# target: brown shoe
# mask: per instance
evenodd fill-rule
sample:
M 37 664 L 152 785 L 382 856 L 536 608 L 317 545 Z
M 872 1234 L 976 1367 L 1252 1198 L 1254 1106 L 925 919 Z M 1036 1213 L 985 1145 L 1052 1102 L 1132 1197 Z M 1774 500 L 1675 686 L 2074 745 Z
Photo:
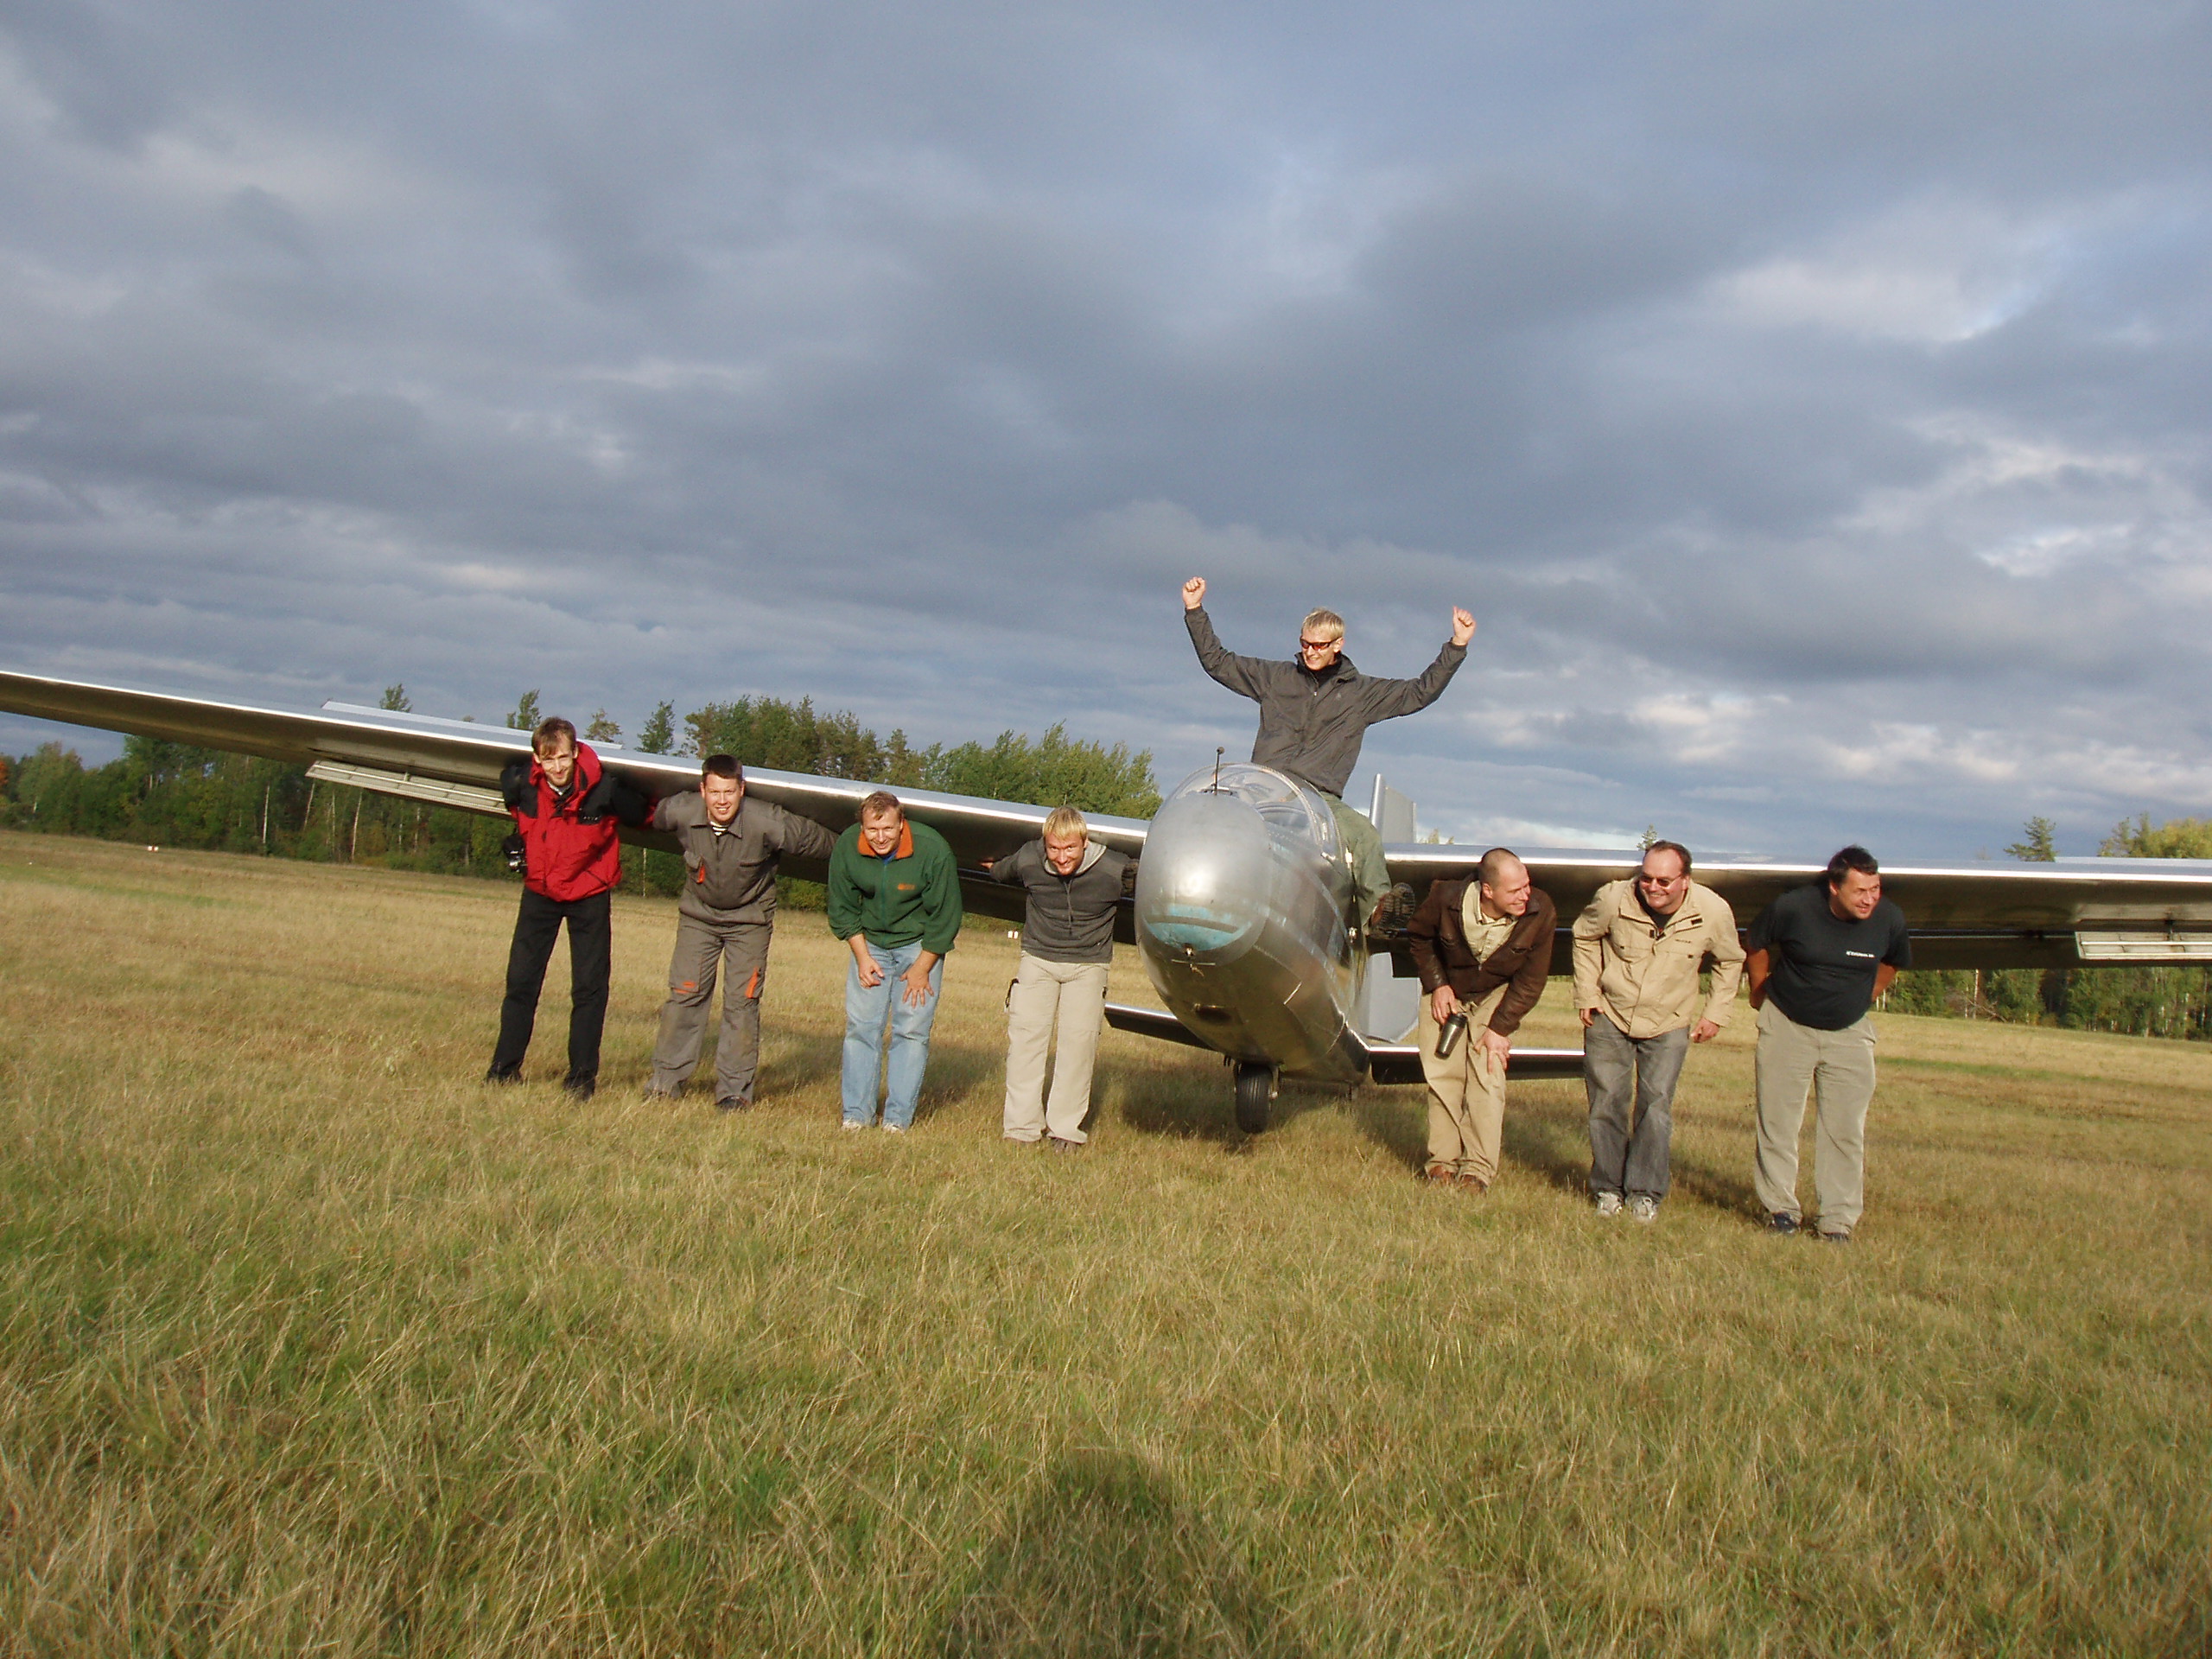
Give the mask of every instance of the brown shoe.
M 1478 1196 L 1487 1193 L 1489 1183 L 1478 1177 L 1466 1173 L 1455 1177 L 1456 1185 L 1461 1188 L 1471 1191 Z
M 1447 1189 L 1455 1185 L 1459 1179 L 1449 1166 L 1440 1164 L 1431 1164 L 1425 1168 L 1422 1173 L 1422 1180 L 1430 1185 Z

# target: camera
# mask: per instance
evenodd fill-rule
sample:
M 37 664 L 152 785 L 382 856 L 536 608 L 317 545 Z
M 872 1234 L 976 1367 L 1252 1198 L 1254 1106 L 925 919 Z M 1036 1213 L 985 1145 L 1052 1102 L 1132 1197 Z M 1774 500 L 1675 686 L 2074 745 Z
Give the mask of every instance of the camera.
M 520 833 L 511 833 L 502 842 L 506 868 L 511 874 L 527 874 L 526 845 Z

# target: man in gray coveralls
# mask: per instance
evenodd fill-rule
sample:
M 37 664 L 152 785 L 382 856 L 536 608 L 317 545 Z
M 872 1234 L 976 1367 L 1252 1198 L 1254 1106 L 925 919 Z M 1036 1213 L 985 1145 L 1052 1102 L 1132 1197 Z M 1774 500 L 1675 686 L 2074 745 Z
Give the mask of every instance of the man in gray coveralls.
M 723 1015 L 715 1061 L 717 1108 L 741 1111 L 751 1103 L 758 1061 L 759 1011 L 777 900 L 776 879 L 782 854 L 826 861 L 836 842 L 826 828 L 769 803 L 747 799 L 742 769 L 732 756 L 717 753 L 702 761 L 701 788 L 662 799 L 654 809 L 652 825 L 677 836 L 686 867 L 677 931 L 648 1095 L 676 1096 L 696 1067 L 719 973 L 725 972 Z

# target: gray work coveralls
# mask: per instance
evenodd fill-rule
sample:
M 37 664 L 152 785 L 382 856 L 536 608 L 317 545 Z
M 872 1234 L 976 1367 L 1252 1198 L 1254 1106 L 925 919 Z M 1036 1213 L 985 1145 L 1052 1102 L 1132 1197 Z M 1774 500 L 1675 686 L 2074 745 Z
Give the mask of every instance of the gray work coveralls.
M 808 819 L 747 795 L 730 826 L 719 831 L 710 822 L 702 794 L 693 791 L 663 799 L 653 810 L 652 825 L 677 836 L 684 860 L 685 877 L 665 1002 L 653 1057 L 652 1091 L 676 1095 L 696 1068 L 718 977 L 724 980 L 723 1014 L 715 1060 L 716 1103 L 734 1108 L 750 1104 L 758 1064 L 759 1014 L 777 899 L 775 883 L 782 855 L 826 861 L 836 843 L 830 831 Z

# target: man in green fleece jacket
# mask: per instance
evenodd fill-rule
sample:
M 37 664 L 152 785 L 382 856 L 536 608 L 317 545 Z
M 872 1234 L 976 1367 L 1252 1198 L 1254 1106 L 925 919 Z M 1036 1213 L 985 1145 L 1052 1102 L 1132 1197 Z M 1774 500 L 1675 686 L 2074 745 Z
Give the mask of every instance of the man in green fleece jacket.
M 941 990 L 943 958 L 952 948 L 963 919 L 955 859 L 944 838 L 929 826 L 909 823 L 896 796 L 880 790 L 861 802 L 859 823 L 840 835 L 829 862 L 828 916 L 832 932 L 847 942 L 853 957 L 846 990 L 847 1029 L 842 1054 L 842 1127 L 857 1131 L 875 1121 L 880 1077 L 888 1071 L 881 1123 L 887 1132 L 904 1132 L 912 1123 L 926 1064 L 929 1038 Z M 884 1033 L 887 1018 L 890 1033 L 887 1068 Z

